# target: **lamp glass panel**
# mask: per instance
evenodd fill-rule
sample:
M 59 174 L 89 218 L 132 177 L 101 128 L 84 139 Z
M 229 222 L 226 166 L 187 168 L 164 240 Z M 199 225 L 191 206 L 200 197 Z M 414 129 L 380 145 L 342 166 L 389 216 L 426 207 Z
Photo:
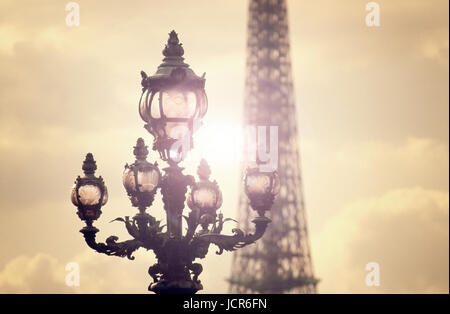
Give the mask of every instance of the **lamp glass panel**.
M 207 188 L 200 188 L 196 190 L 195 190 L 193 194 L 193 196 L 194 204 L 198 207 L 202 209 L 211 208 L 215 208 L 216 206 L 216 194 L 214 190 Z
M 87 185 L 83 185 L 79 187 L 78 192 L 79 198 L 81 203 L 86 206 L 89 205 L 95 205 L 99 204 L 101 196 L 101 191 L 99 187 L 95 185 L 91 185 L 89 184 Z
M 220 208 L 222 206 L 223 200 L 222 194 L 219 190 L 218 192 L 218 196 L 216 197 L 218 197 L 216 205 L 217 208 Z
M 198 100 L 197 100 L 199 108 L 198 116 L 201 117 L 202 117 L 206 114 L 208 106 L 207 99 L 207 97 L 204 91 L 199 91 L 197 95 L 198 95 Z
M 123 184 L 126 190 L 130 192 L 136 192 L 136 188 L 135 181 L 134 173 L 130 168 L 126 168 L 124 171 L 123 176 Z
M 108 199 L 108 192 L 106 186 L 104 188 L 104 193 L 102 201 L 102 205 L 105 205 L 107 203 Z
M 161 118 L 161 113 L 159 103 L 159 97 L 161 97 L 161 93 L 156 93 L 158 94 L 153 94 L 148 96 L 148 102 L 150 106 L 151 116 L 153 119 L 157 119 Z
M 190 118 L 194 115 L 196 107 L 196 98 L 195 93 L 188 91 L 169 90 L 162 92 L 162 99 L 163 111 L 166 117 L 171 118 Z
M 139 108 L 139 112 L 141 116 L 144 120 L 144 121 L 148 122 L 149 120 L 146 103 L 146 99 L 148 94 L 148 90 L 147 92 L 143 93 L 140 99 Z
M 137 176 L 139 187 L 139 191 L 142 192 L 151 192 L 157 187 L 159 179 L 159 175 L 157 171 L 153 170 L 149 170 L 145 171 L 138 171 Z
M 73 185 L 71 192 L 71 199 L 72 203 L 76 206 L 78 205 L 78 203 L 76 195 L 76 185 Z
M 261 194 L 261 195 L 266 193 L 270 187 L 270 180 L 271 182 L 270 176 L 267 175 L 262 173 L 257 173 L 259 174 L 252 174 L 247 177 L 247 190 L 249 194 Z

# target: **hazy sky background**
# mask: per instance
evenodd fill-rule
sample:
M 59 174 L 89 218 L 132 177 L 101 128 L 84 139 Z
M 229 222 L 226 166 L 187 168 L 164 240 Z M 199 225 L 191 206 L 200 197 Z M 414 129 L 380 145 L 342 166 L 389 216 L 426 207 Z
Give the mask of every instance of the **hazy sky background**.
M 196 142 L 211 148 L 204 153 L 224 194 L 223 213 L 235 218 L 240 178 L 238 161 L 222 157 L 236 155 L 234 140 L 223 131 L 240 125 L 242 118 L 246 49 L 247 0 L 80 1 L 80 27 L 67 27 L 65 1 L 24 1 L 0 0 L 0 234 L 1 238 L 0 273 L 0 292 L 145 292 L 151 280 L 146 269 L 155 262 L 152 253 L 138 251 L 135 262 L 99 255 L 89 249 L 78 231 L 82 226 L 69 199 L 70 186 L 81 171 L 81 163 L 86 152 L 92 152 L 109 189 L 110 199 L 97 224 L 99 241 L 114 233 L 122 240 L 128 238 L 122 224 L 108 222 L 119 216 L 134 215 L 121 182 L 124 163 L 133 162 L 132 148 L 137 137 L 143 137 L 149 145 L 153 139 L 144 129 L 137 108 L 140 91 L 140 70 L 152 75 L 162 60 L 161 52 L 171 29 L 177 30 L 184 46 L 186 60 L 198 75 L 206 72 L 209 110 L 204 121 L 205 129 Z M 365 23 L 365 6 L 368 1 L 290 0 L 288 4 L 290 22 L 291 52 L 296 93 L 305 197 L 315 272 L 320 280 L 319 293 L 449 292 L 449 85 L 448 0 L 380 0 L 381 28 L 368 28 Z M 232 253 L 216 256 L 213 247 L 206 259 L 201 277 L 206 292 L 226 292 Z M 74 289 L 65 285 L 65 264 L 77 261 L 81 267 L 81 286 Z M 381 269 L 381 286 L 367 288 L 365 264 L 378 261 Z M 192 174 L 202 154 L 198 152 L 186 166 Z M 160 200 L 148 211 L 158 217 L 163 215 Z

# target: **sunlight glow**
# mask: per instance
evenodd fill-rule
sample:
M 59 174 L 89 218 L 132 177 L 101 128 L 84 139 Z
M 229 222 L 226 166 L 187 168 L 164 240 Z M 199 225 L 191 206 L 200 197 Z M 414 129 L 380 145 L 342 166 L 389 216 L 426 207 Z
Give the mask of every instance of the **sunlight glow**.
M 242 151 L 244 135 L 243 128 L 238 125 L 228 124 L 211 124 L 202 126 L 194 135 L 194 149 L 192 153 L 194 154 L 196 159 L 204 158 L 209 162 L 216 164 L 224 164 L 228 165 L 233 164 L 239 164 L 242 159 Z

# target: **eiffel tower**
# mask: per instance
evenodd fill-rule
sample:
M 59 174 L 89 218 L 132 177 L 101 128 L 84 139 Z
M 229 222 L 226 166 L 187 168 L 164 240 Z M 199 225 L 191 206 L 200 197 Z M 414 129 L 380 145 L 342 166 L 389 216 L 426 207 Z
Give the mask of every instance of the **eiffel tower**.
M 244 119 L 245 125 L 278 126 L 278 172 L 280 176 L 281 188 L 273 206 L 268 215 L 272 220 L 265 235 L 254 244 L 234 253 L 230 280 L 230 293 L 315 293 L 318 280 L 314 279 L 304 204 L 297 132 L 296 111 L 292 76 L 286 0 L 250 0 L 249 9 L 246 73 Z M 245 193 L 241 193 L 239 204 L 239 221 L 249 222 L 256 215 L 250 207 Z M 241 226 L 244 231 L 251 231 L 251 226 L 248 224 Z

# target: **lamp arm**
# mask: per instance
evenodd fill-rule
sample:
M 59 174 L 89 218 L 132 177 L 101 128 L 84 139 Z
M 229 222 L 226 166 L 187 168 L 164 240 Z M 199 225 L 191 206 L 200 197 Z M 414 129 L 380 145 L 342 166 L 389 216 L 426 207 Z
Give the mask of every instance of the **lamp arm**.
M 269 218 L 263 216 L 255 218 L 252 222 L 255 224 L 255 231 L 253 234 L 249 234 L 245 235 L 241 229 L 236 228 L 232 230 L 235 235 L 222 235 L 214 233 L 202 234 L 195 239 L 202 243 L 211 243 L 216 245 L 220 249 L 215 253 L 219 255 L 223 253 L 223 250 L 229 251 L 233 251 L 239 248 L 241 248 L 253 243 L 262 237 L 266 230 L 267 226 L 271 221 Z
M 89 225 L 80 230 L 80 231 L 84 236 L 87 245 L 97 252 L 112 256 L 124 257 L 126 256 L 129 260 L 134 260 L 133 252 L 144 245 L 141 241 L 135 239 L 129 240 L 122 242 L 116 242 L 119 238 L 116 236 L 111 236 L 106 239 L 105 243 L 97 243 L 95 237 L 96 239 L 96 233 L 100 230 L 95 227 Z

